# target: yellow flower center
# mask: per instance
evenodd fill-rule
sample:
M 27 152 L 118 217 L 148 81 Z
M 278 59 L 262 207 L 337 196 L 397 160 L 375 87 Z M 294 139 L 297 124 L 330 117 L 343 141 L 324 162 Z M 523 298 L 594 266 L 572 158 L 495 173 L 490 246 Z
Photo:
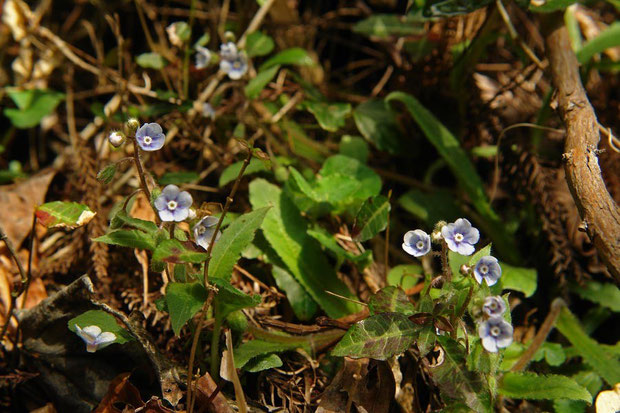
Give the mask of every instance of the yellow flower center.
M 420 240 L 416 244 L 416 248 L 420 250 L 424 248 L 424 242 Z
M 460 242 L 463 241 L 464 237 L 462 234 L 458 233 L 456 234 L 455 234 L 454 238 L 456 242 Z
M 176 201 L 172 200 L 170 201 L 169 201 L 167 205 L 169 210 L 175 210 L 178 205 Z
M 144 139 L 144 143 L 148 145 L 152 143 L 152 138 L 149 136 L 145 136 Z

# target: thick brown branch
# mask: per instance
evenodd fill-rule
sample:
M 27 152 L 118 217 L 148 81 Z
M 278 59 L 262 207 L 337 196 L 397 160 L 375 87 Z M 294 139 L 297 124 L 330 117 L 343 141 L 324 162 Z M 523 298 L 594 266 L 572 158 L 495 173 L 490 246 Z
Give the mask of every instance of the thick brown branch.
M 597 148 L 600 138 L 597 119 L 581 82 L 579 71 L 579 64 L 572 49 L 567 30 L 560 15 L 548 28 L 546 35 L 546 47 L 554 84 L 557 90 L 557 99 L 560 113 L 566 128 L 566 135 L 564 159 L 567 181 L 585 227 L 599 254 L 616 280 L 620 282 L 620 210 L 607 190 L 601 174 L 597 154 Z

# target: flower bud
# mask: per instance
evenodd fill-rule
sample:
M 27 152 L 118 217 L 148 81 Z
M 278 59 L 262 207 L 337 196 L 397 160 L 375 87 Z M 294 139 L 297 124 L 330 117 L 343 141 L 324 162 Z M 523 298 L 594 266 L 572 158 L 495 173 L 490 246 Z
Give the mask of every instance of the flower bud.
M 137 130 L 140 125 L 140 123 L 138 119 L 132 117 L 131 119 L 130 117 L 126 123 L 126 125 L 128 129 L 130 134 L 133 134 Z
M 108 137 L 108 139 L 111 145 L 117 148 L 121 146 L 124 142 L 126 138 L 126 137 L 122 132 L 118 131 L 112 131 Z

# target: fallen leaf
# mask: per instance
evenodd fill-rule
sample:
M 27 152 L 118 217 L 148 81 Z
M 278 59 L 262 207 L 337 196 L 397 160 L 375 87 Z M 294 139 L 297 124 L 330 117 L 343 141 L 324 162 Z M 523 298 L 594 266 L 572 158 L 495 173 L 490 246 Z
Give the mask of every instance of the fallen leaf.
M 130 211 L 130 216 L 136 218 L 153 222 L 156 222 L 156 218 L 155 213 L 149 203 L 146 197 L 143 193 L 140 193 L 136 196 Z
M 30 231 L 35 208 L 39 205 L 43 203 L 49 186 L 56 172 L 48 169 L 24 181 L 12 185 L 0 186 L 0 204 L 3 206 L 0 209 L 0 221 L 5 232 L 14 249 L 18 249 Z
M 144 406 L 144 404 L 140 396 L 140 392 L 134 385 L 129 382 L 130 372 L 126 372 L 115 377 L 110 383 L 106 394 L 93 413 L 120 413 L 124 411 L 124 407 L 128 405 L 135 409 Z M 119 408 L 119 404 L 124 405 L 122 410 Z

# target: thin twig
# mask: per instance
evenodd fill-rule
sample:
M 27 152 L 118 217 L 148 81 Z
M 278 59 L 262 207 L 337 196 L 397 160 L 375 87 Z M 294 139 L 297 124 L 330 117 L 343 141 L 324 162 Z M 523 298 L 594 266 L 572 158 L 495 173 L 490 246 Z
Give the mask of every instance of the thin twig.
M 24 269 L 22 264 L 4 230 L 0 226 L 0 240 L 4 241 L 10 254 L 15 262 L 17 266 L 20 273 L 22 286 L 26 285 L 28 281 L 27 275 Z M 0 332 L 0 344 L 7 330 L 14 312 L 16 299 L 17 295 L 14 291 L 11 295 L 11 300 L 8 311 L 7 310 L 6 320 Z
M 35 233 L 37 218 L 36 214 L 33 213 L 33 217 L 30 235 L 29 252 L 28 264 L 27 271 L 26 281 L 24 285 L 23 293 L 22 308 L 25 308 L 32 274 L 32 261 L 33 257 L 36 234 Z

